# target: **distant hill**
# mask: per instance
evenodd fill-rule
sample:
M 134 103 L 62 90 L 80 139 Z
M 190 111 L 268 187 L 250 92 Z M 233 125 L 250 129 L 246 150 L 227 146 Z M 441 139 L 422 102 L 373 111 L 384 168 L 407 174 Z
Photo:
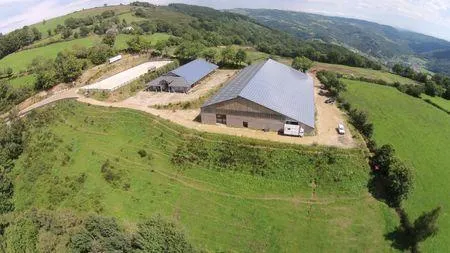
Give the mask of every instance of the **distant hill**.
M 234 9 L 230 11 L 248 16 L 269 27 L 285 31 L 290 33 L 302 39 L 316 39 L 331 43 L 336 43 L 359 51 L 362 53 L 381 59 L 389 63 L 398 62 L 405 62 L 410 64 L 414 67 L 424 67 L 430 71 L 450 74 L 450 42 L 425 35 L 371 22 L 354 19 L 327 16 L 298 12 L 262 9 Z

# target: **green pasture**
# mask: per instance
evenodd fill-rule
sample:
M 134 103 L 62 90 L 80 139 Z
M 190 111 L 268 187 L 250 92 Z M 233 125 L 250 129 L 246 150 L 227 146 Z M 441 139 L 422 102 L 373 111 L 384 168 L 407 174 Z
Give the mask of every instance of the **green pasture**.
M 450 188 L 449 182 L 450 178 L 450 118 L 447 113 L 438 109 L 419 98 L 415 98 L 402 93 L 394 88 L 356 81 L 343 80 L 347 85 L 348 91 L 344 93 L 344 97 L 353 106 L 368 113 L 369 119 L 374 125 L 374 138 L 379 145 L 392 144 L 400 158 L 414 167 L 415 187 L 410 197 L 405 204 L 406 211 L 410 214 L 413 220 L 423 212 L 439 206 L 443 206 L 443 212 L 438 222 L 440 230 L 436 237 L 428 240 L 422 245 L 423 252 L 448 252 L 450 248 L 450 218 L 449 214 L 450 202 L 449 196 Z
M 84 38 L 69 41 L 56 43 L 41 47 L 17 52 L 9 55 L 0 60 L 0 68 L 10 67 L 16 72 L 25 71 L 35 57 L 43 57 L 51 59 L 56 58 L 57 54 L 62 51 L 67 49 L 71 49 L 75 46 L 82 46 L 89 47 L 101 41 L 101 38 L 97 36 L 92 36 Z
M 393 211 L 371 197 L 366 188 L 369 170 L 363 151 L 288 145 L 213 134 L 199 133 L 150 115 L 130 110 L 98 107 L 72 102 L 61 102 L 38 117 L 29 115 L 46 125 L 31 134 L 29 145 L 13 170 L 15 185 L 14 200 L 17 212 L 35 207 L 56 210 L 70 209 L 81 215 L 94 212 L 104 215 L 116 217 L 128 228 L 144 217 L 157 213 L 176 219 L 185 229 L 188 238 L 198 248 L 212 251 L 247 252 L 391 252 L 389 244 L 384 238 L 384 234 L 393 229 L 398 221 Z M 108 160 L 111 176 L 108 181 L 102 168 Z
M 323 63 L 319 62 L 315 62 L 313 69 L 318 70 L 326 70 L 335 72 L 350 76 L 357 77 L 363 77 L 373 79 L 380 79 L 390 83 L 398 82 L 402 84 L 418 84 L 416 81 L 397 75 L 388 72 L 383 70 L 375 70 L 364 68 L 360 68 L 334 64 Z

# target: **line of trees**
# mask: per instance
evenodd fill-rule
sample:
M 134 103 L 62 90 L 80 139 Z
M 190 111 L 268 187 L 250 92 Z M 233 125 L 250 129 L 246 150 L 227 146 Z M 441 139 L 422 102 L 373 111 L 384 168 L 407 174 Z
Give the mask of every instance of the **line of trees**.
M 26 26 L 21 29 L 18 29 L 9 33 L 5 35 L 0 35 L 0 59 L 8 55 L 17 51 L 23 47 L 30 45 L 34 42 L 40 40 L 42 37 L 42 35 L 36 27 L 31 28 Z
M 416 72 L 412 67 L 399 64 L 395 64 L 392 68 L 393 72 L 399 75 L 415 80 L 424 84 L 424 86 L 419 88 L 415 87 L 409 87 L 408 93 L 413 96 L 420 97 L 420 94 L 423 93 L 433 97 L 438 96 L 442 97 L 450 101 L 450 77 L 442 74 L 438 74 L 430 75 L 426 73 L 420 72 Z
M 425 212 L 412 223 L 402 206 L 403 201 L 407 199 L 412 191 L 414 182 L 413 169 L 396 156 L 394 148 L 389 144 L 378 147 L 376 143 L 372 138 L 374 128 L 372 123 L 369 122 L 367 114 L 356 109 L 352 109 L 350 104 L 344 100 L 340 93 L 345 90 L 345 85 L 340 82 L 338 74 L 328 71 L 318 71 L 317 76 L 323 85 L 328 89 L 334 89 L 333 95 L 338 98 L 339 105 L 342 109 L 346 110 L 350 118 L 350 121 L 363 136 L 371 153 L 370 161 L 370 165 L 372 169 L 372 178 L 369 184 L 370 191 L 377 197 L 382 199 L 391 207 L 395 208 L 400 217 L 400 224 L 395 231 L 389 233 L 387 237 L 393 241 L 393 246 L 403 250 L 409 250 L 412 252 L 419 252 L 419 244 L 428 238 L 436 235 L 438 231 L 437 222 L 441 209 L 439 206 L 429 212 Z
M 201 43 L 197 42 L 184 42 L 177 47 L 175 51 L 175 56 L 182 62 L 188 62 L 200 57 L 204 58 L 208 61 L 218 64 L 222 67 L 237 68 L 244 66 L 251 63 L 248 58 L 247 52 L 241 48 L 237 48 L 230 46 L 225 47 L 220 49 L 212 48 L 208 48 Z

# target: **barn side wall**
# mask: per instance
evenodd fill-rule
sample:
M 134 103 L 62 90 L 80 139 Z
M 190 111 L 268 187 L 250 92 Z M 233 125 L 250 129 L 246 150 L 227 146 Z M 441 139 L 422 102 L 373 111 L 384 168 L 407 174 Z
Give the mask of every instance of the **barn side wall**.
M 240 128 L 244 127 L 244 122 L 248 122 L 248 128 L 257 129 L 265 129 L 273 131 L 279 131 L 283 129 L 286 121 L 291 119 L 264 107 L 242 98 L 237 98 L 235 99 L 212 105 L 202 108 L 201 115 L 201 121 L 205 124 L 216 124 L 216 115 L 221 114 L 226 115 L 226 125 L 230 127 L 236 127 Z M 314 129 L 306 125 L 301 124 L 307 134 L 313 133 Z

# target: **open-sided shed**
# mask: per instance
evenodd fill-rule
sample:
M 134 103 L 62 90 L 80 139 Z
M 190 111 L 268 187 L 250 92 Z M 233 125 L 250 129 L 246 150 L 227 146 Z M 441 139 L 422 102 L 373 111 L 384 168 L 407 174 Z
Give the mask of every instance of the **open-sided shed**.
M 193 87 L 200 81 L 213 72 L 219 67 L 214 64 L 210 63 L 203 59 L 197 59 L 186 64 L 161 76 L 156 79 L 151 81 L 147 86 L 147 90 L 154 91 L 179 92 L 186 92 Z

